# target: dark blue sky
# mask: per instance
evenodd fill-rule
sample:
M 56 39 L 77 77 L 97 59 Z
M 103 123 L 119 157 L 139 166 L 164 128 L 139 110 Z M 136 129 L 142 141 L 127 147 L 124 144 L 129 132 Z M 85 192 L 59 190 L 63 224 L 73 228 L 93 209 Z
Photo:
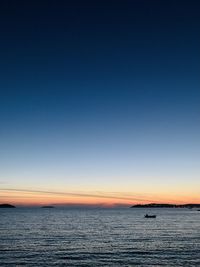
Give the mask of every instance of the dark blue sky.
M 13 1 L 1 1 L 1 72 L 7 85 L 27 83 L 37 87 L 48 82 L 51 76 L 51 83 L 72 84 L 78 81 L 90 83 L 109 82 L 113 84 L 120 82 L 131 82 L 137 80 L 152 80 L 160 81 L 167 80 L 195 78 L 199 71 L 199 44 L 200 40 L 199 31 L 199 10 L 200 4 L 196 1 L 149 1 L 140 0 L 128 1 L 123 1 Z
M 127 183 L 131 184 L 141 176 L 146 181 L 147 177 L 160 177 L 162 183 L 163 172 L 180 181 L 183 176 L 187 179 L 193 169 L 194 181 L 199 174 L 199 165 L 195 162 L 199 160 L 200 108 L 200 89 L 199 85 L 200 57 L 200 20 L 199 15 L 200 5 L 198 1 L 177 1 L 131 0 L 111 1 L 0 1 L 0 27 L 1 31 L 0 52 L 0 116 L 1 126 L 0 137 L 2 170 L 1 179 L 12 186 L 12 180 L 15 186 L 26 185 L 27 175 L 41 178 L 46 183 L 48 177 L 76 177 L 78 183 L 92 183 L 93 179 L 99 175 L 109 182 L 109 177 L 127 176 Z M 34 187 L 34 182 L 31 177 L 27 183 Z M 66 183 L 73 183 L 70 178 L 66 178 Z M 194 164 L 187 167 L 186 161 Z

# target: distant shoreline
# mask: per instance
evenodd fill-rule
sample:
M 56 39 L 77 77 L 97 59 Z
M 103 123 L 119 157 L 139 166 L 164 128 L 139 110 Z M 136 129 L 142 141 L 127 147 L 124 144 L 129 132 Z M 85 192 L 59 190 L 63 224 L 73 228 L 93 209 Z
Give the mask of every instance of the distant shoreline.
M 160 203 L 162 204 L 155 203 L 152 203 L 148 204 L 136 204 L 128 207 L 128 206 L 123 208 L 186 208 L 190 209 L 195 208 L 200 209 L 200 204 L 195 203 L 181 204 L 174 204 Z M 49 209 L 57 207 L 72 207 L 67 205 L 65 206 L 60 206 L 46 205 L 44 206 L 18 206 L 21 207 L 29 207 Z M 10 204 L 6 204 L 2 203 L 4 204 L 0 204 L 0 208 L 19 208 L 15 206 Z M 92 207 L 90 206 L 80 206 L 83 208 L 87 207 L 90 208 Z M 81 207 L 79 206 L 78 206 L 79 208 Z M 98 208 L 100 207 L 95 207 Z
M 195 208 L 200 208 L 200 204 L 167 204 L 163 203 L 165 204 L 149 203 L 151 204 L 137 204 L 130 207 L 131 208 L 190 208 L 188 209 Z

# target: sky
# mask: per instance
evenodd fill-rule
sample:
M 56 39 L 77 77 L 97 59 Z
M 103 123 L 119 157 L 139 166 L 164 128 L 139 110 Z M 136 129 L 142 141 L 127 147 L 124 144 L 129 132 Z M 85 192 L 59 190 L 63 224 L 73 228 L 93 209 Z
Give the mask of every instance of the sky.
M 199 2 L 195 0 L 171 0 L 165 1 L 152 0 L 50 1 L 1 1 L 0 6 L 0 155 L 0 202 L 21 205 L 65 204 L 72 205 L 77 204 L 113 206 L 155 202 L 177 203 L 200 202 L 200 36 Z

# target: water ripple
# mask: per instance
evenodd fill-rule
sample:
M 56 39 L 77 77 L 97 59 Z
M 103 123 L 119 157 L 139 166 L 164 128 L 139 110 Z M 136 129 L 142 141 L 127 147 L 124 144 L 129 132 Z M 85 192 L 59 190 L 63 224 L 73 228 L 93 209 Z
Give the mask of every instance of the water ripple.
M 58 208 L 49 210 L 32 208 L 33 209 L 20 208 L 13 210 L 0 210 L 0 266 L 74 266 L 81 267 L 85 266 L 89 267 L 98 266 L 123 266 L 127 267 L 134 266 L 200 266 L 200 221 L 198 212 L 184 209 L 154 209 L 157 215 L 156 220 L 148 220 L 144 219 L 144 214 L 152 211 L 141 209 L 70 209 Z

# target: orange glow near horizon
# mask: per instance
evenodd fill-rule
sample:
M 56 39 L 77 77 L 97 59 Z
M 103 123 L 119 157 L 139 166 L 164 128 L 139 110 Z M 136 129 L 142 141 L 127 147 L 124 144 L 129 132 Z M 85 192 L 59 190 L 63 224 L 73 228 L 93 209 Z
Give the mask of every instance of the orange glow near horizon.
M 123 206 L 130 206 L 134 204 L 157 203 L 172 203 L 176 204 L 195 203 L 200 203 L 200 198 L 196 195 L 185 195 L 184 197 L 179 195 L 165 194 L 160 195 L 156 194 L 150 196 L 146 194 L 146 199 L 137 197 L 137 200 L 133 195 L 122 193 L 115 194 L 111 193 L 98 194 L 80 193 L 70 193 L 41 191 L 17 190 L 0 190 L 0 203 L 9 203 L 15 205 L 29 206 L 52 205 L 74 205 L 103 206 L 108 207 L 125 205 Z

